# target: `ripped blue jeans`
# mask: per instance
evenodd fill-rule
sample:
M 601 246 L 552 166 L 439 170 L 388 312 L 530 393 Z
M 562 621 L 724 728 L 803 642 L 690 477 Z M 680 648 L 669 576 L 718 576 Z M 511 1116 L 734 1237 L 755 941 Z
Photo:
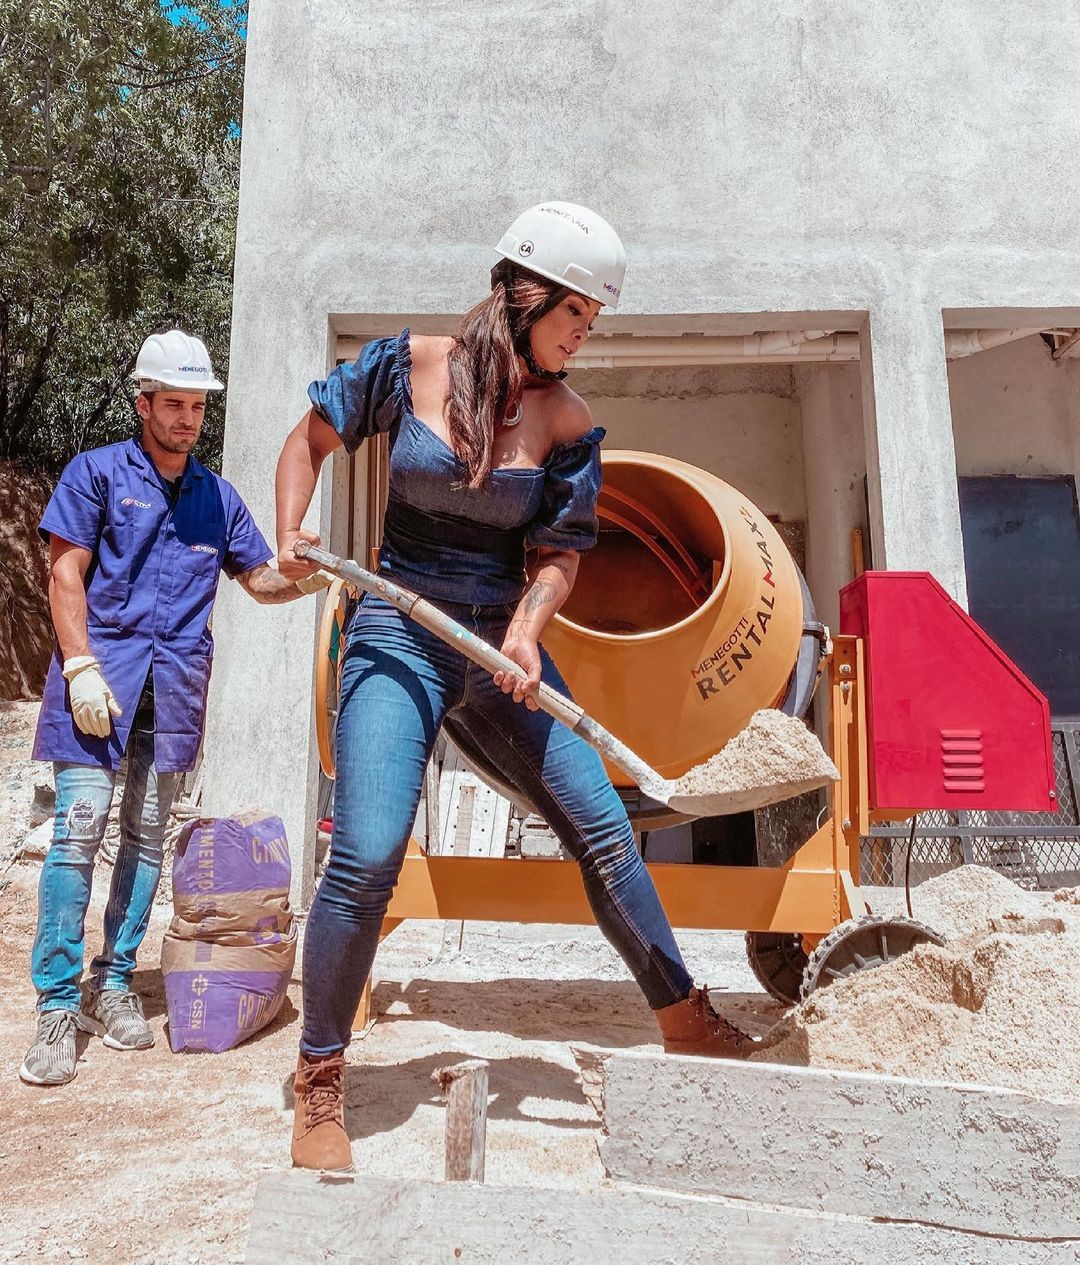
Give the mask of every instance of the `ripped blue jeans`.
M 56 802 L 53 842 L 44 863 L 39 884 L 38 925 L 32 952 L 31 973 L 38 995 L 37 1010 L 78 1009 L 84 957 L 85 919 L 91 895 L 94 861 L 105 832 L 117 777 L 117 771 L 72 763 L 54 763 Z M 121 834 L 104 921 L 104 940 L 101 952 L 91 963 L 90 987 L 105 989 L 130 988 L 138 949 L 145 934 L 162 867 L 164 831 L 180 773 L 158 773 L 154 767 L 154 725 L 152 709 L 140 708 L 131 731 L 126 753 L 127 772 L 120 812 Z
M 425 768 L 444 719 L 462 727 L 490 763 L 534 802 L 580 867 L 584 887 L 598 925 L 621 956 L 654 1010 L 686 998 L 692 983 L 651 878 L 640 857 L 626 813 L 597 753 L 584 740 L 540 711 L 533 712 L 501 692 L 489 674 L 379 598 L 367 597 L 349 620 L 340 692 L 334 825 L 329 864 L 311 908 L 304 943 L 302 1052 L 323 1055 L 348 1046 L 353 1017 L 373 962 L 383 918 L 405 856 L 421 792 Z M 438 606 L 487 641 L 500 646 L 514 606 L 473 606 L 437 601 Z M 543 652 L 543 680 L 564 693 L 567 688 L 551 659 Z

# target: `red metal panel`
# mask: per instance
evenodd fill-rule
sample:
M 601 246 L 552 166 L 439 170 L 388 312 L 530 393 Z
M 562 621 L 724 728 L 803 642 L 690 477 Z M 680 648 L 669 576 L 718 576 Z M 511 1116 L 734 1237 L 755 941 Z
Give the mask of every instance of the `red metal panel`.
M 864 638 L 866 650 L 867 708 L 870 802 L 874 809 L 972 809 L 1030 811 L 1057 809 L 1048 700 L 928 572 L 866 572 L 840 593 L 840 632 Z

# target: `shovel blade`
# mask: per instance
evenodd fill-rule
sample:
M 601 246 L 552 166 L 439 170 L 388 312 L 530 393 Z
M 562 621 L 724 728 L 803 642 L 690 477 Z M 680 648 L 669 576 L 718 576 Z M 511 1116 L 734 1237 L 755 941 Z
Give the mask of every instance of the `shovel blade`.
M 667 795 L 662 802 L 675 811 L 690 816 L 701 817 L 727 815 L 761 808 L 831 784 L 834 779 L 825 776 L 813 779 L 776 785 L 735 788 L 724 792 L 704 795 L 693 795 L 674 793 Z

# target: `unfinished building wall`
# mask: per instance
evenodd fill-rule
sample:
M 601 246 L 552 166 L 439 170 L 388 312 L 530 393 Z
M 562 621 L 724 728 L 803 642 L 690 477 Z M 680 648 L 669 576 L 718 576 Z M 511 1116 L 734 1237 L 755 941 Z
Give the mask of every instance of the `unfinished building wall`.
M 808 509 L 806 552 L 806 575 L 819 617 L 835 632 L 839 626 L 839 590 L 854 578 L 852 532 L 857 528 L 862 534 L 866 565 L 870 565 L 866 502 L 866 464 L 859 369 L 858 364 L 809 366 L 795 371 L 801 415 Z
M 927 567 L 961 596 L 963 569 L 947 390 L 942 385 L 940 313 L 979 308 L 983 323 L 1025 327 L 1025 309 L 1058 309 L 1061 324 L 1080 325 L 1080 201 L 1074 156 L 1080 144 L 1075 68 L 1080 58 L 1080 8 L 1055 9 L 1048 40 L 1045 9 L 998 0 L 958 0 L 944 7 L 860 0 L 763 10 L 755 0 L 659 6 L 651 0 L 556 0 L 442 7 L 425 0 L 385 0 L 358 19 L 348 0 L 296 4 L 251 0 L 225 469 L 267 529 L 272 523 L 274 465 L 282 440 L 305 406 L 305 384 L 326 370 L 335 342 L 355 313 L 447 314 L 464 311 L 485 294 L 493 243 L 520 209 L 551 196 L 593 204 L 624 236 L 630 260 L 620 315 L 604 324 L 638 323 L 637 333 L 848 327 L 865 316 L 867 449 L 875 555 L 891 566 Z M 218 646 L 206 748 L 206 807 L 222 812 L 253 801 L 282 812 L 297 855 L 312 840 L 315 797 L 311 696 L 315 603 L 252 611 L 226 586 L 214 623 Z M 327 529 L 327 506 L 319 499 L 308 522 Z
M 792 523 L 806 520 L 806 502 L 799 408 L 790 367 L 782 365 L 650 369 L 641 368 L 573 371 L 568 383 L 588 401 L 595 422 L 607 428 L 606 449 L 623 448 L 662 453 L 706 469 L 743 491 L 764 512 Z
M 1055 363 L 1045 340 L 1037 335 L 976 355 L 952 361 L 948 369 L 958 475 L 1080 476 L 1080 361 L 1068 358 Z

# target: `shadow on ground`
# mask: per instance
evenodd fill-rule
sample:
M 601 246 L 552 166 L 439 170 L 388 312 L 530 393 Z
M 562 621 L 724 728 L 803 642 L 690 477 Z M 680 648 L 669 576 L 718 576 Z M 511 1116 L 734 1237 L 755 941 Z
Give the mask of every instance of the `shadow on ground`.
M 373 1064 L 349 1065 L 346 1069 L 346 1128 L 352 1142 L 392 1131 L 409 1121 L 420 1106 L 445 1104 L 446 1096 L 431 1077 L 435 1071 L 475 1057 L 474 1053 L 461 1050 L 447 1050 L 412 1060 L 385 1065 Z M 488 1120 L 539 1121 L 546 1125 L 575 1130 L 596 1128 L 596 1118 L 581 1119 L 580 1108 L 587 1103 L 575 1069 L 533 1056 L 485 1059 L 489 1066 Z M 291 1111 L 295 1102 L 291 1076 L 282 1082 L 284 1108 Z M 522 1106 L 527 1100 L 542 1101 L 546 1109 L 542 1113 Z M 560 1102 L 575 1110 L 562 1116 L 557 1107 Z
M 498 1031 L 521 1039 L 588 1043 L 617 1049 L 659 1042 L 658 1028 L 638 988 L 632 981 L 570 980 L 554 981 L 518 978 L 502 978 L 490 981 L 454 981 L 415 979 L 405 984 L 381 981 L 373 989 L 373 1007 L 380 1018 L 399 1021 L 436 1021 L 468 1031 Z M 709 995 L 720 1013 L 738 1015 L 740 1022 L 749 1015 L 762 1019 L 758 1027 L 772 1025 L 782 1008 L 761 994 L 714 991 Z

